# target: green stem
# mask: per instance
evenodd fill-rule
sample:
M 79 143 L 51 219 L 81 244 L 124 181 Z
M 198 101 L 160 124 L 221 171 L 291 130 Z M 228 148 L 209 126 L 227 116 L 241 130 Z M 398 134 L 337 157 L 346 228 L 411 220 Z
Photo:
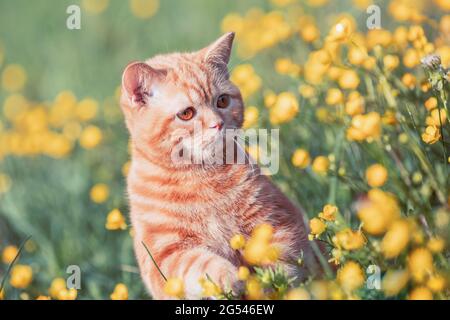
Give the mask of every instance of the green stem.
M 152 261 L 159 272 L 165 281 L 167 281 L 167 279 L 163 273 L 154 259 L 150 251 L 144 242 L 143 241 L 141 242 L 144 247 L 146 250 Z
M 13 260 L 8 267 L 8 268 L 5 275 L 2 280 L 0 286 L 0 293 L 3 291 L 6 280 L 8 277 L 11 271 L 13 266 L 18 259 L 26 243 L 31 237 L 32 236 L 28 236 L 22 243 L 16 255 Z

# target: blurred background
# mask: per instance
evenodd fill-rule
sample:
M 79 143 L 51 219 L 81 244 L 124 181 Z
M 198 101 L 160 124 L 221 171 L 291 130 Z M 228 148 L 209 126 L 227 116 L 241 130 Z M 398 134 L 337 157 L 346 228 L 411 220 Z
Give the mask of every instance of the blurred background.
M 9 299 L 34 299 L 40 295 L 58 297 L 58 278 L 67 277 L 66 267 L 77 264 L 82 270 L 82 289 L 78 291 L 78 299 L 109 299 L 117 283 L 125 283 L 132 299 L 148 298 L 137 270 L 132 247 L 132 230 L 129 225 L 124 176 L 129 165 L 128 138 L 118 103 L 121 73 L 129 61 L 146 59 L 157 53 L 196 50 L 203 47 L 237 24 L 240 16 L 252 17 L 260 12 L 271 12 L 295 3 L 289 10 L 283 9 L 284 24 L 275 19 L 267 19 L 266 30 L 277 30 L 274 42 L 270 36 L 264 41 L 271 50 L 257 56 L 265 47 L 258 47 L 259 39 L 254 35 L 254 44 L 238 32 L 237 45 L 230 64 L 231 69 L 244 65 L 239 71 L 247 77 L 242 86 L 247 104 L 264 113 L 266 90 L 298 92 L 298 80 L 286 76 L 286 72 L 275 72 L 274 61 L 280 56 L 304 63 L 314 43 L 301 34 L 297 20 L 300 15 L 314 15 L 318 33 L 324 34 L 343 14 L 348 16 L 364 31 L 367 16 L 365 9 L 374 1 L 306 1 L 232 0 L 220 1 L 198 0 L 183 1 L 175 0 L 83 0 L 0 1 L 0 251 L 4 254 L 0 266 L 0 280 L 4 276 L 21 243 L 29 236 L 17 262 L 26 267 L 16 273 L 16 283 L 6 282 L 4 295 Z M 318 212 L 329 199 L 329 178 L 309 170 L 303 175 L 291 161 L 292 152 L 300 145 L 313 155 L 327 155 L 333 151 L 336 132 L 314 125 L 316 110 L 304 110 L 301 122 L 286 123 L 281 133 L 286 142 L 282 147 L 284 161 L 280 173 L 272 179 L 291 197 L 302 203 L 310 216 Z M 349 157 L 356 161 L 347 165 L 355 170 L 347 179 L 355 182 L 332 191 L 332 200 L 350 208 L 349 202 L 359 193 L 354 191 L 364 181 L 364 168 L 373 161 L 349 147 Z M 66 27 L 67 7 L 73 4 L 81 6 L 81 30 L 70 30 Z M 376 1 L 382 7 L 382 27 L 392 31 L 398 23 L 388 12 L 387 1 Z M 281 123 L 264 114 L 250 125 L 265 127 Z M 427 12 L 431 20 L 440 14 L 436 8 Z M 437 28 L 431 25 L 426 31 L 431 35 L 438 34 Z M 378 153 L 369 147 L 367 153 L 376 158 Z M 422 9 L 426 7 L 426 1 L 418 1 Z M 387 163 L 394 171 L 396 164 Z M 366 191 L 368 186 L 361 186 L 360 191 Z M 65 297 L 73 297 L 70 292 L 65 292 Z

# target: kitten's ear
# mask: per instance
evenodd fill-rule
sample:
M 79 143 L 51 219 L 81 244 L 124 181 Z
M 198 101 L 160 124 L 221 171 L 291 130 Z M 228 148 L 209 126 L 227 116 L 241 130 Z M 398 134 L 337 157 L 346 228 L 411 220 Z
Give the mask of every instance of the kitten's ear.
M 142 62 L 133 62 L 128 64 L 124 71 L 122 78 L 122 85 L 123 91 L 127 96 L 131 106 L 144 106 L 148 97 L 152 95 L 152 86 L 156 81 L 160 81 L 165 77 L 166 72 L 162 70 L 158 70 L 151 67 L 147 64 Z
M 205 48 L 200 51 L 205 61 L 214 65 L 225 66 L 227 65 L 230 59 L 233 42 L 235 36 L 235 32 L 230 32 L 223 35 L 218 39 L 214 42 Z

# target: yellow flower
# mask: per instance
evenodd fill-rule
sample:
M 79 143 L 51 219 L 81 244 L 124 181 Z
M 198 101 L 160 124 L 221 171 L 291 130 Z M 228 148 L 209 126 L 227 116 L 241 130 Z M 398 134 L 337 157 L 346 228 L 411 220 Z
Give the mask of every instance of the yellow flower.
M 264 104 L 267 108 L 271 108 L 275 103 L 277 99 L 277 95 L 272 91 L 266 91 L 264 95 Z
M 391 259 L 397 257 L 401 252 L 407 245 L 409 241 L 410 235 L 409 237 L 410 230 L 408 221 L 403 220 L 399 220 L 394 222 L 393 222 L 389 229 L 383 238 L 381 244 L 381 251 L 386 258 Z
M 425 278 L 432 273 L 434 269 L 433 266 L 433 260 L 432 255 L 428 249 L 422 248 L 417 248 L 409 254 L 408 259 L 408 267 L 412 277 L 418 282 L 422 282 Z
M 244 266 L 240 266 L 238 270 L 238 279 L 242 281 L 246 281 L 249 278 L 250 272 L 248 268 Z
M 258 265 L 263 264 L 263 262 L 270 247 L 270 245 L 264 241 L 251 238 L 247 243 L 244 250 L 243 254 L 245 259 L 249 264 L 254 265 Z
M 52 282 L 50 287 L 48 291 L 51 297 L 57 299 L 58 299 L 59 295 L 61 291 L 66 290 L 66 283 L 65 279 L 61 278 L 55 278 Z
M 2 255 L 2 259 L 3 263 L 8 264 L 12 263 L 13 259 L 14 260 L 18 253 L 18 249 L 16 246 L 10 245 L 11 246 L 7 246 L 3 251 Z
M 57 299 L 60 300 L 64 301 L 67 300 L 75 300 L 77 296 L 77 290 L 73 288 L 69 289 L 63 288 L 58 294 Z
M 433 274 L 435 275 L 431 275 L 427 282 L 427 287 L 434 292 L 440 292 L 444 290 L 446 285 L 446 280 L 443 276 L 438 274 Z
M 409 278 L 409 274 L 407 270 L 389 270 L 383 278 L 381 286 L 384 293 L 387 297 L 395 296 L 405 287 L 408 282 Z
M 338 208 L 335 206 L 328 204 L 323 207 L 323 212 L 320 212 L 318 216 L 319 216 L 319 218 L 329 221 L 333 221 L 336 219 L 336 215 L 338 211 Z
M 159 0 L 130 0 L 130 8 L 133 14 L 137 17 L 142 19 L 146 19 L 151 17 L 155 15 L 159 8 Z
M 109 195 L 109 188 L 106 184 L 100 183 L 93 186 L 90 191 L 90 197 L 93 202 L 98 203 L 103 203 L 108 199 Z
M 273 228 L 270 224 L 264 223 L 255 227 L 253 231 L 252 232 L 252 238 L 259 239 L 260 239 L 264 241 L 270 241 L 272 238 L 273 232 Z
M 399 59 L 398 56 L 390 55 L 385 55 L 383 59 L 384 66 L 386 70 L 391 71 L 398 67 L 399 63 Z
M 346 250 L 357 250 L 363 247 L 366 243 L 366 239 L 361 230 L 358 230 L 354 231 L 349 228 L 345 229 L 340 231 L 336 234 L 335 242 L 334 240 L 332 241 L 337 243 L 335 244 L 339 247 L 343 247 Z
M 0 289 L 0 300 L 4 300 L 5 295 L 4 290 L 3 288 L 1 291 Z
M 98 108 L 98 102 L 93 99 L 89 98 L 86 98 L 79 102 L 76 107 L 75 112 L 76 115 L 80 121 L 87 121 L 92 119 L 96 116 Z
M 5 90 L 11 92 L 15 92 L 19 91 L 24 87 L 27 80 L 27 76 L 25 71 L 23 67 L 19 65 L 14 64 L 6 66 L 2 74 L 2 85 Z
M 106 229 L 111 230 L 117 230 L 121 229 L 124 230 L 128 227 L 127 226 L 125 219 L 121 212 L 117 209 L 114 209 L 108 214 L 107 219 L 106 226 L 105 224 Z
M 287 58 L 280 58 L 275 61 L 275 69 L 277 73 L 284 75 L 298 76 L 300 73 L 300 66 L 296 65 L 291 59 Z
M 286 300 L 310 300 L 311 298 L 311 297 L 307 290 L 303 288 L 296 288 L 288 291 L 285 297 Z
M 337 276 L 337 280 L 340 285 L 345 292 L 350 292 L 361 287 L 364 283 L 365 279 L 363 271 L 360 265 L 353 261 L 348 261 L 345 265 L 338 270 Z
M 326 97 L 326 103 L 329 105 L 336 105 L 344 102 L 344 96 L 341 90 L 340 90 L 336 88 L 331 88 L 329 89 L 328 89 Z
M 48 296 L 40 295 L 35 299 L 38 300 L 50 300 L 52 299 Z
M 415 86 L 417 81 L 415 76 L 414 75 L 410 73 L 407 73 L 403 75 L 401 80 L 404 85 L 409 89 L 413 89 Z
M 113 292 L 110 296 L 111 300 L 128 300 L 128 289 L 126 285 L 122 283 L 118 283 L 115 287 Z
M 256 74 L 254 69 L 252 65 L 248 64 L 243 64 L 234 68 L 231 74 L 230 79 L 234 84 L 238 86 L 241 92 L 243 99 L 246 99 L 254 93 L 260 89 L 262 82 L 261 78 Z
M 182 299 L 184 296 L 184 284 L 182 279 L 178 278 L 168 278 L 165 284 L 164 288 L 164 292 L 168 295 L 175 298 Z
M 328 297 L 328 285 L 327 281 L 323 280 L 315 280 L 311 282 L 310 287 L 310 292 L 312 296 L 315 300 L 326 300 Z
M 12 268 L 10 278 L 10 285 L 16 288 L 20 289 L 24 289 L 28 287 L 32 281 L 33 278 L 33 274 L 32 269 L 30 266 L 17 264 Z
M 392 41 L 392 35 L 389 30 L 383 29 L 372 29 L 370 30 L 369 30 L 366 37 L 367 46 L 370 50 L 371 49 L 378 45 L 383 46 L 381 47 L 386 47 L 390 45 Z
M 352 22 L 347 18 L 342 18 L 338 23 L 333 26 L 330 32 L 329 36 L 329 40 L 334 41 L 345 41 L 349 39 L 353 31 L 352 26 Z
M 329 165 L 329 161 L 327 157 L 323 156 L 319 156 L 315 158 L 312 164 L 312 170 L 318 174 L 326 174 L 327 170 L 328 172 Z
M 422 135 L 422 139 L 425 143 L 429 144 L 433 144 L 440 140 L 441 137 L 440 128 L 434 125 L 431 125 L 426 127 L 425 131 Z
M 220 295 L 221 295 L 222 291 L 220 287 L 212 281 L 207 278 L 202 278 L 200 279 L 199 280 L 200 285 L 202 288 L 202 296 L 205 297 L 216 297 Z
M 408 299 L 411 300 L 433 300 L 433 295 L 431 291 L 427 288 L 422 286 L 421 287 L 417 287 L 412 290 L 409 294 Z
M 299 110 L 299 106 L 298 101 L 294 94 L 290 92 L 281 92 L 278 96 L 276 101 L 272 108 L 270 108 L 270 120 L 272 124 L 280 124 L 285 123 L 290 121 L 298 114 Z
M 83 148 L 87 149 L 91 149 L 96 147 L 102 140 L 103 136 L 102 132 L 98 127 L 91 125 L 90 125 L 83 130 L 81 134 L 80 140 L 80 144 Z
M 426 124 L 430 126 L 434 126 L 439 127 L 442 125 L 440 124 L 444 125 L 447 119 L 447 114 L 445 110 L 443 109 L 435 109 L 430 112 L 430 116 L 426 118 Z
M 358 216 L 363 224 L 363 229 L 370 234 L 375 235 L 379 235 L 383 233 L 388 229 L 392 222 L 396 220 L 400 215 L 400 210 L 396 198 L 388 193 L 378 189 L 371 189 L 368 194 L 368 199 L 362 205 L 358 212 Z
M 292 162 L 294 166 L 302 169 L 306 168 L 310 163 L 311 160 L 308 151 L 307 151 L 303 149 L 296 149 L 292 157 Z
M 375 164 L 366 169 L 366 178 L 369 185 L 369 186 L 374 187 L 379 187 L 383 185 L 384 185 L 387 180 L 388 176 L 388 173 L 385 167 L 379 164 Z
M 403 63 L 405 66 L 409 68 L 413 68 L 420 64 L 420 55 L 417 51 L 417 50 L 410 48 L 411 49 L 407 49 L 403 56 Z
M 109 0 L 83 0 L 82 3 L 82 7 L 88 12 L 92 14 L 99 14 L 103 12 L 107 8 L 109 4 Z
M 349 95 L 346 103 L 345 104 L 345 111 L 348 115 L 353 116 L 358 115 L 356 114 L 361 114 L 364 112 L 365 104 L 364 98 L 360 95 L 360 93 L 356 91 L 352 91 Z
M 427 110 L 430 111 L 438 107 L 438 101 L 435 97 L 431 97 L 427 99 L 424 104 Z
M 315 96 L 316 95 L 316 91 L 314 87 L 309 85 L 300 85 L 298 88 L 298 90 L 301 96 L 305 98 L 311 98 Z
M 348 54 L 348 59 L 350 63 L 355 65 L 359 65 L 363 64 L 366 59 L 368 55 L 366 50 L 358 46 L 353 46 L 349 49 Z
M 259 280 L 255 277 L 251 277 L 247 280 L 246 284 L 246 288 L 247 298 L 250 300 L 259 300 L 263 298 L 264 294 L 263 289 Z
M 343 70 L 339 77 L 338 81 L 339 85 L 342 89 L 353 89 L 357 88 L 360 82 L 360 80 L 358 75 L 354 70 L 348 69 L 344 69 L 346 70 Z
M 310 43 L 316 41 L 320 36 L 320 31 L 315 24 L 311 23 L 308 23 L 300 29 L 300 34 L 304 41 Z
M 310 221 L 309 225 L 311 234 L 316 236 L 316 237 L 323 233 L 326 229 L 326 225 L 321 219 L 317 218 L 312 218 Z
M 381 135 L 381 117 L 379 113 L 375 112 L 371 112 L 365 115 L 360 114 L 356 115 L 352 118 L 351 125 L 347 131 L 347 139 L 351 141 L 361 141 L 365 140 L 370 141 L 374 139 L 378 139 Z
M 442 237 L 436 236 L 438 237 L 434 237 L 430 238 L 427 244 L 427 248 L 432 252 L 435 253 L 439 253 L 443 251 L 445 247 L 445 241 Z
M 253 126 L 257 123 L 259 114 L 258 108 L 254 106 L 245 107 L 243 128 L 248 128 Z
M 237 250 L 242 249 L 245 245 L 245 239 L 243 235 L 239 234 L 235 235 L 230 239 L 230 245 L 232 249 Z

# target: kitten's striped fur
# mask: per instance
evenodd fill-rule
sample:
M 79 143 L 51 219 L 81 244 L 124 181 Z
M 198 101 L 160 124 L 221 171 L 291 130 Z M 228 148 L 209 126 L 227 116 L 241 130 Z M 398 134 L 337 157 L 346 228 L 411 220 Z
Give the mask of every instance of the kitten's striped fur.
M 200 290 L 198 279 L 208 274 L 215 282 L 225 287 L 238 288 L 236 277 L 238 267 L 244 264 L 243 258 L 229 247 L 229 240 L 235 234 L 249 235 L 256 224 L 267 222 L 274 226 L 274 242 L 281 249 L 283 262 L 291 274 L 304 276 L 314 271 L 315 265 L 301 214 L 291 203 L 259 170 L 248 164 L 201 165 L 175 165 L 169 155 L 178 139 L 177 132 L 181 128 L 192 132 L 192 123 L 180 121 L 176 116 L 177 112 L 189 106 L 197 108 L 196 121 L 200 121 L 210 140 L 216 138 L 218 130 L 215 124 L 223 120 L 225 128 L 239 128 L 243 123 L 243 103 L 239 90 L 229 81 L 227 67 L 234 34 L 229 32 L 204 49 L 194 53 L 179 53 L 157 56 L 143 63 L 131 63 L 124 72 L 121 105 L 132 140 L 132 161 L 127 182 L 132 224 L 135 230 L 134 242 L 136 255 L 144 282 L 154 298 L 161 299 L 168 298 L 163 291 L 164 281 L 142 244 L 146 244 L 163 273 L 168 277 L 180 277 L 185 280 L 186 298 L 200 298 Z M 216 105 L 217 97 L 225 93 L 231 97 L 230 107 L 219 110 Z M 302 250 L 309 270 L 296 268 L 296 262 Z

